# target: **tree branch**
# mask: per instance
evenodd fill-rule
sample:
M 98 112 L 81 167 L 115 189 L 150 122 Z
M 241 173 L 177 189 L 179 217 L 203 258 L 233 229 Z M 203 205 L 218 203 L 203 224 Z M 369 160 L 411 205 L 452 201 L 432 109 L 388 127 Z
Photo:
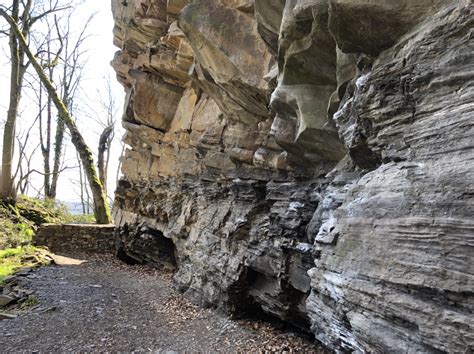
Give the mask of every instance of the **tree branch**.
M 37 16 L 31 18 L 29 22 L 30 27 L 32 25 L 39 20 L 52 13 L 53 13 L 65 10 L 69 8 L 71 8 L 71 6 L 65 6 L 67 7 L 55 8 L 51 9 Z
M 29 48 L 25 38 L 14 19 L 9 16 L 4 10 L 0 9 L 0 16 L 4 17 L 10 25 L 15 34 L 18 39 L 20 45 L 27 56 L 39 77 L 49 96 L 52 100 L 57 108 L 60 119 L 64 122 L 71 134 L 71 138 L 76 150 L 79 154 L 84 167 L 94 200 L 94 213 L 98 224 L 107 224 L 111 222 L 111 216 L 104 189 L 98 177 L 97 171 L 95 167 L 92 154 L 69 111 L 59 96 L 57 92 L 41 66 L 36 59 Z
M 19 180 L 24 180 L 24 179 L 29 177 L 32 173 L 36 173 L 42 176 L 49 175 L 51 175 L 55 173 L 53 172 L 49 173 L 45 173 L 37 170 L 36 169 L 32 169 L 24 176 Z M 77 168 L 79 166 L 75 166 L 69 167 L 70 166 L 65 166 L 65 167 L 61 169 L 58 173 L 64 172 L 65 170 Z

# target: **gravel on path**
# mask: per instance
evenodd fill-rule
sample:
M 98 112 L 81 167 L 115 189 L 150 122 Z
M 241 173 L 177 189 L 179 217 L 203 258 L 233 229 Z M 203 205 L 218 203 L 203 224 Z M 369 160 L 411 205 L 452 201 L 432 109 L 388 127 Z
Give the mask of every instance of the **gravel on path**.
M 215 310 L 196 307 L 172 287 L 172 274 L 140 266 L 128 266 L 110 256 L 82 255 L 83 262 L 58 259 L 64 265 L 43 267 L 22 279 L 22 285 L 34 291 L 38 305 L 14 319 L 0 321 L 0 352 L 115 352 L 119 351 L 132 352 L 244 352 L 300 352 L 323 353 L 322 349 L 309 339 L 274 328 L 269 323 L 233 320 Z

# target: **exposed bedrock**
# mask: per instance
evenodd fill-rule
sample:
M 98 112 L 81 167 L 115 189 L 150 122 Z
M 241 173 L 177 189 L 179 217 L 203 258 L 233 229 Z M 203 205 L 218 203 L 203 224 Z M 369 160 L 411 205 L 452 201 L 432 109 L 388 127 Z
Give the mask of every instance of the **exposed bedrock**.
M 115 43 L 120 49 L 112 63 L 127 94 L 123 118 L 125 150 L 114 208 L 119 256 L 126 261 L 176 268 L 175 281 L 184 293 L 203 305 L 216 306 L 237 314 L 260 311 L 311 332 L 326 347 L 334 350 L 372 352 L 468 352 L 474 350 L 474 263 L 474 56 L 473 4 L 468 0 L 380 1 L 357 0 L 112 0 Z

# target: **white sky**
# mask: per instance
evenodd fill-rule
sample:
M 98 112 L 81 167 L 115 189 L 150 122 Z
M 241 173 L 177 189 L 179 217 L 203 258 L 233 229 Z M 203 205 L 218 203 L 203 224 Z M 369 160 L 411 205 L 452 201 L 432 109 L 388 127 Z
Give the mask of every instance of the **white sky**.
M 117 48 L 113 46 L 112 41 L 113 20 L 110 6 L 110 0 L 85 0 L 83 5 L 78 8 L 72 19 L 73 23 L 71 27 L 80 31 L 91 14 L 96 13 L 86 32 L 91 36 L 84 45 L 88 50 L 88 62 L 84 71 L 79 98 L 77 102 L 86 112 L 79 111 L 75 116 L 77 123 L 89 146 L 96 153 L 101 128 L 93 119 L 99 118 L 103 111 L 101 104 L 98 100 L 98 90 L 105 90 L 106 85 L 105 78 L 110 76 L 113 93 L 117 102 L 118 114 L 116 118 L 115 139 L 112 148 L 109 171 L 109 195 L 113 195 L 117 170 L 121 148 L 122 131 L 120 118 L 122 111 L 122 104 L 124 95 L 122 87 L 116 82 L 114 70 L 110 67 L 110 63 Z M 0 133 L 3 137 L 3 126 L 7 111 L 9 92 L 9 59 L 7 53 L 7 39 L 0 39 Z M 79 201 L 77 181 L 79 173 L 78 169 L 66 170 L 61 176 L 57 194 L 59 199 L 63 201 Z M 29 126 L 26 122 L 31 122 L 31 117 L 36 117 L 36 112 L 30 108 L 35 106 L 29 98 L 30 94 L 24 94 L 20 104 L 21 115 L 18 130 L 23 131 Z M 68 141 L 65 161 L 67 166 L 77 166 L 73 145 Z M 38 151 L 34 160 L 36 168 L 42 171 L 42 154 Z M 41 185 L 42 175 L 35 175 L 34 181 L 37 186 Z M 10 0 L 0 0 L 0 4 L 10 4 Z M 39 141 L 36 127 L 34 140 Z M 35 196 L 36 192 L 31 189 L 29 194 Z M 1 28 L 5 24 L 1 22 Z M 2 143 L 0 138 L 0 148 Z

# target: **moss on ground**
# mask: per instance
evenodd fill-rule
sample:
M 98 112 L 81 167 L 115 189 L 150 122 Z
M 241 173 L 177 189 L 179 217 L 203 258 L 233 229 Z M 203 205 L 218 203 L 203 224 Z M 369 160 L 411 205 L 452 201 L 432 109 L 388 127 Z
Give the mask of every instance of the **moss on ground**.
M 30 245 L 38 226 L 44 223 L 52 223 L 56 224 L 65 223 L 92 223 L 95 221 L 92 215 L 72 215 L 65 205 L 51 200 L 40 200 L 24 196 L 20 196 L 15 205 L 0 201 L 0 284 L 8 276 L 13 274 L 18 268 L 38 266 L 47 263 L 46 259 L 47 251 Z
M 44 223 L 52 223 L 56 224 L 65 223 L 92 223 L 95 221 L 93 215 L 72 215 L 65 205 L 56 202 L 52 200 L 40 200 L 24 196 L 20 196 L 15 205 L 0 202 L 0 249 L 13 248 L 29 244 L 38 226 Z
M 20 308 L 22 310 L 27 310 L 32 308 L 38 305 L 39 302 L 36 296 L 32 295 L 29 295 L 26 299 L 26 300 L 21 303 Z
M 19 269 L 27 267 L 28 268 L 37 267 L 42 265 L 49 264 L 50 260 L 48 257 L 49 252 L 45 249 L 29 245 L 25 246 L 0 250 L 0 285 L 2 284 L 5 278 L 15 273 Z

